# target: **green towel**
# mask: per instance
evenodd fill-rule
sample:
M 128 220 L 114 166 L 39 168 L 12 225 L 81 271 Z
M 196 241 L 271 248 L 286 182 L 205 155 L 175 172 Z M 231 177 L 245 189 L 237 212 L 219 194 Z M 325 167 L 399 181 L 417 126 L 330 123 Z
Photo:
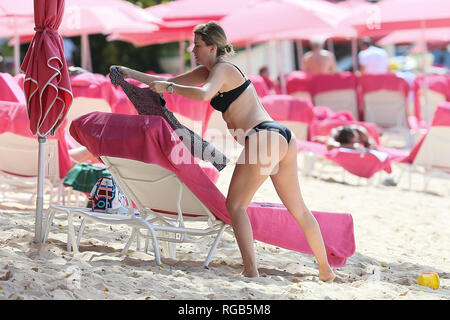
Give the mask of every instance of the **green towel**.
M 83 192 L 90 193 L 92 189 L 99 179 L 103 177 L 107 177 L 111 176 L 110 172 L 106 168 L 102 168 L 86 163 L 79 163 L 72 168 L 66 175 L 63 184 L 71 187 L 75 190 Z

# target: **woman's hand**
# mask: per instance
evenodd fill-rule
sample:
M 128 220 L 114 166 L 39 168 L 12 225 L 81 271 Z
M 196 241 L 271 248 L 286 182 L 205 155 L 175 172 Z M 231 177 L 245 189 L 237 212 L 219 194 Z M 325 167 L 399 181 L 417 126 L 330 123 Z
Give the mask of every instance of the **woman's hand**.
M 166 81 L 153 81 L 149 84 L 149 88 L 153 91 L 157 92 L 158 93 L 163 93 L 167 91 L 167 87 L 169 86 L 170 82 Z
M 123 66 L 113 65 L 111 66 L 110 67 L 110 71 L 113 68 L 117 68 L 120 73 L 121 73 L 124 78 L 130 78 L 130 73 L 131 69 L 128 68 Z

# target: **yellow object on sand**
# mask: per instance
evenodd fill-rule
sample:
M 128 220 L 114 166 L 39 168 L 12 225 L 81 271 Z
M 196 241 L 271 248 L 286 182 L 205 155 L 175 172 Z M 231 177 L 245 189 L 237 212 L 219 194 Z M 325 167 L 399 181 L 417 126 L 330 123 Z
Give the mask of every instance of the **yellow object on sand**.
M 417 282 L 419 285 L 426 286 L 430 287 L 434 289 L 438 289 L 439 287 L 439 277 L 437 273 L 433 272 L 426 272 L 421 275 L 418 278 Z

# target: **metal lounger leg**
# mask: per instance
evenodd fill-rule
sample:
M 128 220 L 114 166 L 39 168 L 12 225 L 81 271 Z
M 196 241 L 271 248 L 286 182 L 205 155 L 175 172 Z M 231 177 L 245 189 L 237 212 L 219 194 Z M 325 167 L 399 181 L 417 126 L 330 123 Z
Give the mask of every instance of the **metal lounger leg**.
M 77 237 L 77 245 L 79 248 L 79 246 L 81 239 L 82 234 L 84 231 L 86 224 L 86 218 L 83 218 L 83 219 L 79 228 L 78 234 Z
M 128 251 L 131 244 L 134 240 L 136 237 L 138 231 L 136 227 L 132 228 L 132 233 L 127 243 L 122 251 L 122 253 L 126 253 Z
M 206 268 L 208 268 L 208 266 L 217 247 L 220 239 L 227 225 L 225 224 L 223 224 L 217 235 L 211 248 L 205 261 L 204 266 Z
M 73 222 L 73 214 L 71 211 L 68 216 L 68 242 L 67 247 L 68 245 L 68 252 L 69 250 L 70 252 L 69 247 L 71 244 L 74 254 L 75 254 L 79 253 L 77 243 L 75 237 L 75 232 Z

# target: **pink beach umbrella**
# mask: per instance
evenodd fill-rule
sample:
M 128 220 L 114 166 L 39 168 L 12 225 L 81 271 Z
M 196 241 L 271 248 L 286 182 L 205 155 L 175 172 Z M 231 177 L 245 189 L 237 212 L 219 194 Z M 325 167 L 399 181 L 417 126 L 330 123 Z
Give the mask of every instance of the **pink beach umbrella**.
M 427 40 L 426 35 L 429 29 L 450 27 L 450 4 L 448 1 L 436 0 L 385 0 L 374 5 L 375 9 L 369 19 L 356 16 L 350 20 L 360 36 L 372 36 L 385 35 L 393 31 L 413 29 L 419 30 L 421 35 L 417 40 L 420 41 L 423 48 L 423 52 L 427 52 L 426 43 Z M 426 74 L 426 69 L 424 69 L 424 90 L 428 92 L 428 84 Z M 425 94 L 425 109 L 428 108 L 427 94 Z
M 356 16 L 350 20 L 351 22 L 361 36 L 372 36 L 383 35 L 401 29 L 419 29 L 450 27 L 450 5 L 449 1 L 435 0 L 385 0 L 374 5 L 372 13 L 369 17 Z
M 109 41 L 118 40 L 130 42 L 137 46 L 141 46 L 159 43 L 163 43 L 180 41 L 180 72 L 184 71 L 184 51 L 185 53 L 184 40 L 193 40 L 193 28 L 200 23 L 205 23 L 212 20 L 220 20 L 221 18 L 242 6 L 264 1 L 267 0 L 229 0 L 225 1 L 213 0 L 178 0 L 150 7 L 145 9 L 148 13 L 162 19 L 163 23 L 158 30 L 149 32 L 144 29 L 138 29 L 134 32 L 126 32 L 114 33 L 107 37 Z M 195 62 L 191 57 L 191 64 L 193 67 Z
M 212 20 L 219 20 L 234 11 L 238 8 L 243 6 L 265 1 L 267 0 L 230 0 L 226 1 L 210 0 L 177 0 L 166 3 L 149 7 L 144 9 L 150 14 L 162 19 L 163 23 L 159 30 L 149 32 L 145 30 L 136 30 L 136 32 L 126 32 L 114 33 L 109 36 L 107 40 L 118 40 L 127 41 L 137 45 L 148 45 L 152 44 L 186 40 L 191 39 L 193 28 L 200 23 L 205 23 Z
M 30 122 L 30 129 L 33 134 L 38 136 L 39 146 L 39 166 L 36 211 L 36 221 L 35 238 L 36 242 L 42 242 L 43 238 L 42 227 L 43 194 L 43 185 L 45 173 L 44 163 L 45 155 L 45 145 L 47 134 L 55 135 L 56 130 L 61 126 L 72 102 L 73 98 L 69 76 L 64 55 L 63 41 L 58 31 L 64 12 L 64 0 L 34 0 L 34 16 L 36 32 L 31 42 L 23 62 L 21 69 L 25 73 L 24 88 Z
M 378 41 L 377 44 L 382 45 L 394 44 L 407 43 L 412 43 L 416 42 L 421 39 L 423 35 L 421 30 L 399 30 L 392 32 Z M 427 29 L 424 33 L 425 38 L 427 42 L 450 43 L 450 27 L 445 28 L 437 28 Z
M 227 34 L 228 39 L 233 43 L 260 42 L 279 39 L 279 34 L 293 32 L 304 35 L 310 34 L 319 30 L 326 30 L 335 29 L 340 21 L 339 18 L 344 18 L 343 14 L 347 10 L 338 8 L 336 5 L 320 0 L 312 0 L 308 1 L 296 0 L 269 0 L 246 6 L 242 6 L 237 10 L 224 17 L 220 22 Z M 281 37 L 286 39 L 286 35 Z
M 149 32 L 159 29 L 160 19 L 150 14 L 141 8 L 126 1 L 120 0 L 67 0 L 65 6 L 65 12 L 60 25 L 59 32 L 63 37 L 81 36 L 82 58 L 82 67 L 91 70 L 89 42 L 88 41 L 88 35 L 98 33 L 109 34 L 115 32 L 129 32 L 137 30 L 141 30 L 145 32 Z M 15 35 L 21 35 L 21 41 L 28 41 L 33 35 L 34 21 L 30 19 L 27 21 L 23 21 L 17 28 L 0 28 L 0 37 L 11 37 Z M 27 3 L 28 7 L 32 7 L 32 0 L 21 0 L 15 2 Z
M 164 9 L 159 9 L 163 16 L 165 22 L 175 22 L 193 20 L 193 21 L 198 20 L 208 21 L 213 20 L 218 20 L 243 6 L 265 1 L 267 0 L 229 0 L 225 1 L 219 0 L 178 0 L 167 3 Z
M 307 1 L 297 0 L 267 0 L 246 6 L 242 6 L 238 9 L 221 19 L 220 23 L 226 32 L 228 40 L 235 45 L 240 45 L 244 44 L 249 48 L 250 43 L 266 42 L 272 40 L 303 39 L 309 35 L 316 35 L 320 34 L 320 30 L 335 30 L 341 19 L 345 18 L 346 9 L 339 9 L 336 5 L 322 0 L 311 0 Z M 285 92 L 284 76 L 280 75 L 282 93 Z M 279 70 L 281 70 L 281 62 L 277 54 Z
M 28 1 L 6 0 L 2 0 L 0 3 L 0 38 L 9 37 L 15 37 L 14 60 L 14 69 L 17 74 L 19 71 L 20 58 L 19 51 L 19 47 L 18 36 L 20 35 L 19 30 L 23 24 L 33 24 L 33 10 L 32 6 L 28 5 Z M 5 31 L 8 31 L 8 33 L 5 37 Z

